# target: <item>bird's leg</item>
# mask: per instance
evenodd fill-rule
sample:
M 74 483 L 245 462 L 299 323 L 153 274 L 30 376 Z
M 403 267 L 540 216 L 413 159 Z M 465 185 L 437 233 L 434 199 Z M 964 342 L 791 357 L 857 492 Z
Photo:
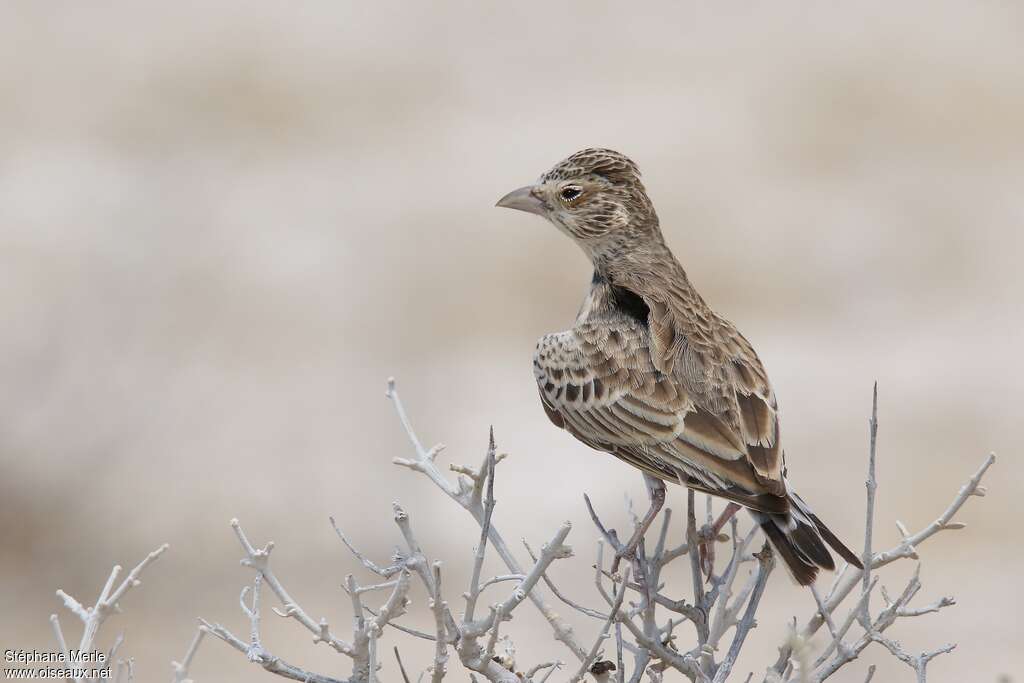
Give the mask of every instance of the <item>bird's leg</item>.
M 742 506 L 730 501 L 727 506 L 713 523 L 702 528 L 699 533 L 700 539 L 698 549 L 700 556 L 700 564 L 709 582 L 713 574 L 715 554 L 714 545 L 720 532 L 728 521 Z
M 660 480 L 645 473 L 644 478 L 650 501 L 650 508 L 636 527 L 634 533 L 628 542 L 621 549 L 617 551 L 611 567 L 611 573 L 616 573 L 620 562 L 623 557 L 629 557 L 633 555 L 648 529 L 664 505 L 666 497 L 666 491 L 665 484 Z

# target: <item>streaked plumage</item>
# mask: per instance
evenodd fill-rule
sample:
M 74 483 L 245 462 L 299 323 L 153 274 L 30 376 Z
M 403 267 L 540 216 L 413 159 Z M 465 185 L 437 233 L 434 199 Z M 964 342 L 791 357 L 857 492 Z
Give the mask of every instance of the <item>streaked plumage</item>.
M 506 195 L 498 204 L 543 215 L 582 248 L 594 265 L 593 281 L 572 329 L 544 336 L 538 343 L 533 363 L 542 403 L 551 421 L 594 449 L 610 453 L 652 476 L 725 498 L 749 508 L 800 584 L 812 583 L 820 567 L 835 568 L 826 543 L 852 564 L 861 564 L 788 487 L 775 397 L 763 366 L 751 345 L 732 324 L 715 313 L 697 292 L 663 240 L 656 214 L 641 182 L 639 170 L 631 160 L 612 150 L 588 149 L 569 156 L 531 185 Z

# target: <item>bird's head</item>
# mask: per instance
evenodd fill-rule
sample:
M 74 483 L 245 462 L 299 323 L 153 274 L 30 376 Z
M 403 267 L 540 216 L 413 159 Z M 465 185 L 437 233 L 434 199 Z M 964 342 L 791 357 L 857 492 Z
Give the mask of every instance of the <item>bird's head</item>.
M 576 241 L 591 258 L 596 259 L 619 246 L 626 240 L 660 239 L 657 217 L 640 179 L 639 169 L 633 161 L 618 152 L 606 149 L 585 149 L 566 158 L 540 177 L 536 183 L 517 189 L 501 198 L 496 206 L 521 210 L 542 216 Z

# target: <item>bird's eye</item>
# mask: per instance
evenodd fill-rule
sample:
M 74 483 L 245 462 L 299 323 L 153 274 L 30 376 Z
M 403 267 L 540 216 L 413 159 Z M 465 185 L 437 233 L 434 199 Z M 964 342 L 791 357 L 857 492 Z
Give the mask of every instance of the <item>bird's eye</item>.
M 560 192 L 560 196 L 565 202 L 570 203 L 576 200 L 582 193 L 582 188 L 575 185 L 571 185 L 563 188 Z

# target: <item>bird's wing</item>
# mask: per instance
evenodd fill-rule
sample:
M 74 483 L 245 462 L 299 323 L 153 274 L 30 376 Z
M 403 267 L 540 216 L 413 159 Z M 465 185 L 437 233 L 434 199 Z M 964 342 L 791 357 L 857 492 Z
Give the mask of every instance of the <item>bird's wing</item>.
M 653 366 L 677 380 L 698 407 L 714 418 L 729 443 L 743 451 L 759 483 L 773 495 L 786 495 L 784 455 L 781 447 L 776 400 L 761 361 L 750 344 L 732 324 L 718 316 L 703 303 L 670 291 L 666 297 L 645 298 L 649 306 L 650 350 Z
M 749 460 L 748 448 L 740 432 L 696 402 L 685 385 L 674 374 L 659 371 L 650 351 L 648 329 L 635 319 L 623 318 L 582 321 L 571 331 L 544 336 L 538 344 L 533 364 L 542 402 L 550 420 L 595 449 L 610 452 L 653 476 L 692 485 L 759 509 L 785 508 L 785 499 L 758 501 L 772 492 L 761 484 Z

